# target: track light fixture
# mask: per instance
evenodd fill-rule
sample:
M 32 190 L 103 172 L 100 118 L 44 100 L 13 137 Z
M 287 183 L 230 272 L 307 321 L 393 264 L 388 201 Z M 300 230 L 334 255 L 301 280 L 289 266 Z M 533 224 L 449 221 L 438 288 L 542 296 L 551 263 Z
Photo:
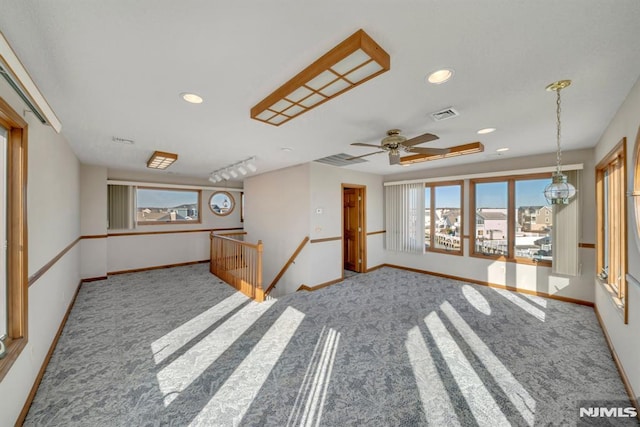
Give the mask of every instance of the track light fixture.
M 219 182 L 224 180 L 228 180 L 232 178 L 237 178 L 241 176 L 246 176 L 249 172 L 254 173 L 258 170 L 255 164 L 255 157 L 251 157 L 241 161 L 219 169 L 211 173 L 209 180 L 212 182 Z

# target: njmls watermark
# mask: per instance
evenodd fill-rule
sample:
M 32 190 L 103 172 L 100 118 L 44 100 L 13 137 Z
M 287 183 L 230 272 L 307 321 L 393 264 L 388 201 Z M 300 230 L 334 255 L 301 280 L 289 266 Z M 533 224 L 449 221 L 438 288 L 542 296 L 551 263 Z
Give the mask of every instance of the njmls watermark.
M 585 417 L 626 418 L 630 418 L 637 417 L 638 414 L 636 409 L 633 407 L 579 407 L 579 415 L 581 418 Z
M 602 421 L 606 420 L 613 422 L 616 420 L 621 421 L 626 420 L 633 423 L 632 425 L 637 425 L 638 410 L 627 401 L 580 401 L 578 408 L 578 415 L 581 422 L 587 422 L 584 424 L 592 424 L 588 421 L 595 421 L 598 419 Z M 606 425 L 615 425 L 608 423 Z

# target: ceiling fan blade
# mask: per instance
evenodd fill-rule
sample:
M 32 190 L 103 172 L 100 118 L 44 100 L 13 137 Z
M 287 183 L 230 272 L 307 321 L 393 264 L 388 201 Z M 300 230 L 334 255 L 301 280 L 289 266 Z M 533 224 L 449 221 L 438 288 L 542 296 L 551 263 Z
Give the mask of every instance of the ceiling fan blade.
M 389 156 L 389 164 L 391 165 L 395 165 L 400 163 L 400 155 L 399 153 L 395 154 L 392 154 L 390 151 Z
M 371 147 L 376 148 L 382 148 L 382 146 L 378 145 L 369 144 L 365 143 L 353 143 L 350 145 L 355 146 Z
M 429 133 L 425 133 L 425 134 L 409 139 L 403 142 L 402 145 L 409 147 L 412 146 L 427 142 L 433 141 L 438 139 L 440 138 L 436 135 Z
M 449 148 L 439 149 L 441 148 L 431 148 L 415 147 L 411 147 L 408 151 L 411 153 L 430 155 L 436 155 L 447 154 L 451 151 L 450 150 Z
M 366 154 L 359 156 L 352 157 L 344 159 L 348 161 L 365 157 L 376 154 L 382 153 L 385 151 L 376 151 L 378 152 L 374 152 Z

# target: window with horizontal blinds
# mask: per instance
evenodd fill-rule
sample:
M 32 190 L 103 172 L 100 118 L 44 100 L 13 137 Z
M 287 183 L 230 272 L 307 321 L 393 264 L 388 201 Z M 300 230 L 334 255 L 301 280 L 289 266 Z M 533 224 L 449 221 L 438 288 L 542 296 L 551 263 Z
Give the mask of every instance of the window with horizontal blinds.
M 423 183 L 412 183 L 389 186 L 385 187 L 386 242 L 386 249 L 392 251 L 418 253 L 424 253 L 425 205 L 425 192 Z
M 123 185 L 109 185 L 108 186 L 108 230 L 133 229 L 135 225 L 135 219 L 134 215 L 135 209 L 135 187 Z

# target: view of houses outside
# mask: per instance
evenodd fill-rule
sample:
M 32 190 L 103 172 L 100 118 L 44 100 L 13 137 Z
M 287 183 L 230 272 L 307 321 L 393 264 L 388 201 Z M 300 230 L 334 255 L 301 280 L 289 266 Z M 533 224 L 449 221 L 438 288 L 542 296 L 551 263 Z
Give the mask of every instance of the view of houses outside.
M 461 236 L 462 232 L 461 225 L 461 206 L 460 208 L 461 189 L 460 185 L 453 185 L 449 186 L 437 186 L 432 188 L 428 187 L 425 190 L 425 203 L 427 207 L 425 209 L 425 243 L 427 249 L 430 245 L 431 221 L 434 220 L 434 236 L 433 243 L 435 249 L 452 250 L 459 251 L 461 247 Z M 434 191 L 434 199 L 435 208 L 432 216 L 429 208 L 431 191 Z
M 198 191 L 170 190 L 163 190 L 138 188 L 136 192 L 137 199 L 137 205 L 136 218 L 138 223 L 153 222 L 197 221 L 199 220 L 198 201 L 199 195 Z
M 551 261 L 552 257 L 552 239 L 551 232 L 553 225 L 552 208 L 543 196 L 544 189 L 551 179 L 543 179 L 523 180 L 515 182 L 515 231 L 515 257 Z M 504 182 L 491 182 L 487 183 L 476 183 L 476 195 L 475 232 L 476 252 L 491 255 L 508 255 L 508 228 L 509 220 L 508 197 L 508 184 Z M 442 249 L 460 249 L 461 227 L 460 186 L 444 186 L 425 189 L 425 228 L 426 248 L 430 243 L 431 221 L 435 221 L 434 247 Z M 436 207 L 432 215 L 429 207 L 431 193 L 436 190 Z

